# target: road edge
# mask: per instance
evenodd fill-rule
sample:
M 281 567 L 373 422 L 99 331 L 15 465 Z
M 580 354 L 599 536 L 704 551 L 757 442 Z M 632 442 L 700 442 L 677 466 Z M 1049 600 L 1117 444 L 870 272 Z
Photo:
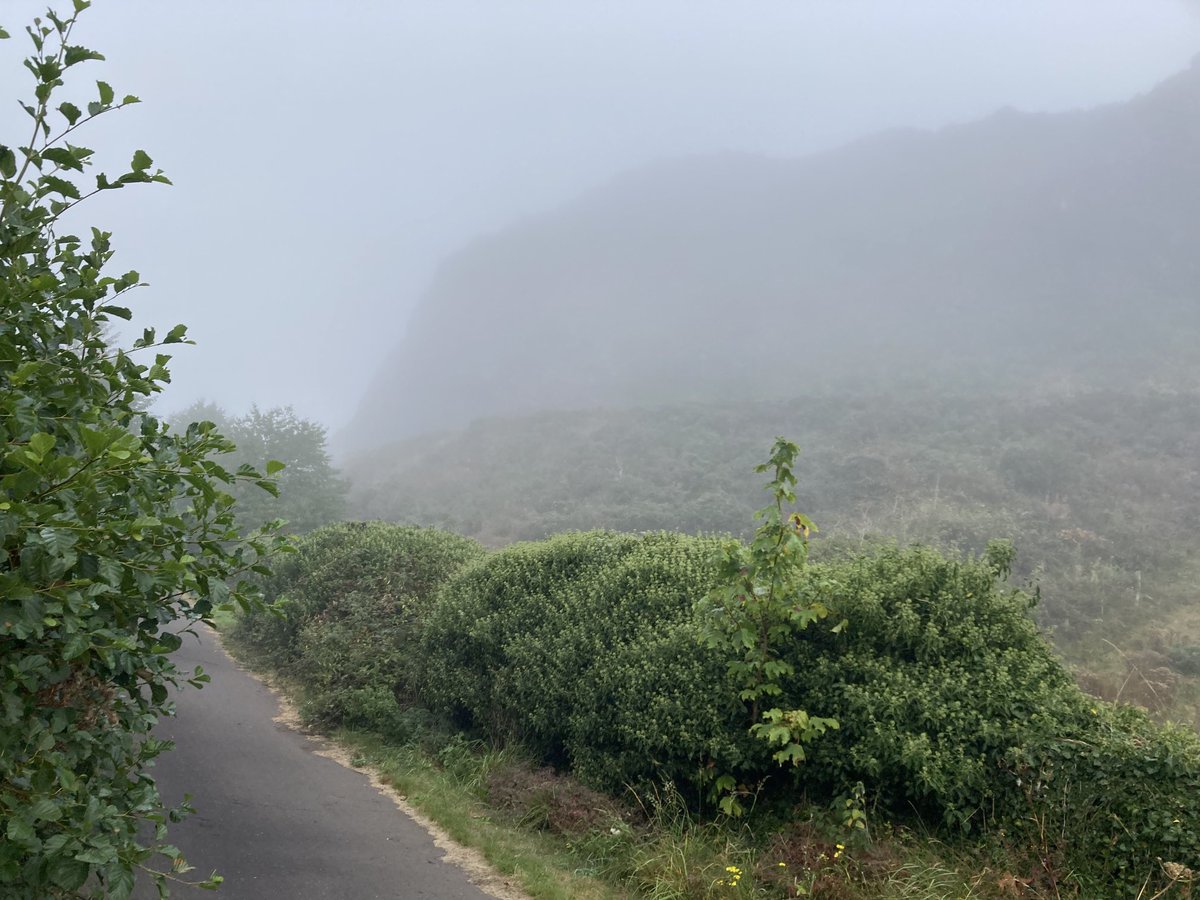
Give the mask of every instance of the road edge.
M 444 855 L 443 860 L 465 872 L 471 884 L 497 900 L 532 900 L 511 878 L 497 871 L 480 851 L 457 842 L 439 825 L 414 806 L 390 784 L 383 780 L 381 773 L 373 766 L 353 764 L 350 752 L 333 738 L 304 725 L 297 707 L 288 695 L 269 675 L 252 670 L 227 650 L 221 634 L 214 628 L 205 625 L 207 636 L 236 669 L 256 681 L 269 691 L 277 703 L 279 711 L 271 720 L 302 736 L 313 745 L 312 752 L 335 762 L 347 769 L 363 774 L 374 789 L 393 803 L 399 811 L 427 832 Z

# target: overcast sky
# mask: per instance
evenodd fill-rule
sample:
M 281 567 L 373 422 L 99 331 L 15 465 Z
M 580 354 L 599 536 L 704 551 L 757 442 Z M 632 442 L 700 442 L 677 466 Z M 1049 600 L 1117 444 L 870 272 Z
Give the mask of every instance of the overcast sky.
M 1185 66 L 1200 49 L 1200 15 L 1184 0 L 799 0 L 739 3 L 698 0 L 394 0 L 390 3 L 343 0 L 101 0 L 83 16 L 77 40 L 106 54 L 109 61 L 73 71 L 141 96 L 145 104 L 102 122 L 80 141 L 114 158 L 144 147 L 175 181 L 175 187 L 124 191 L 91 208 L 82 221 L 114 230 L 121 268 L 136 267 L 153 285 L 135 298 L 140 323 L 167 326 L 186 321 L 199 345 L 177 355 L 167 411 L 204 396 L 231 409 L 287 404 L 335 429 L 348 419 L 379 362 L 394 344 L 438 263 L 472 237 L 561 202 L 625 169 L 669 156 L 735 150 L 782 156 L 803 155 L 890 126 L 934 127 L 979 117 L 1004 106 L 1049 112 L 1128 99 Z M 15 102 L 27 85 L 18 63 L 28 44 L 19 28 L 46 4 L 0 0 L 0 21 L 14 37 L 0 44 L 0 143 L 25 143 L 25 128 Z

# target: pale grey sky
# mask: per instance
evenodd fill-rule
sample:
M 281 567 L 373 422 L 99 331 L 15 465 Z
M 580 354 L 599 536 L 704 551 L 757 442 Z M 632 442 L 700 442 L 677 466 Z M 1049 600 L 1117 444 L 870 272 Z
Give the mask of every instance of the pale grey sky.
M 312 0 L 98 0 L 75 36 L 109 58 L 76 71 L 142 97 L 145 104 L 98 125 L 81 142 L 119 158 L 144 147 L 177 186 L 120 192 L 85 213 L 82 221 L 114 230 L 122 267 L 137 267 L 152 286 L 135 299 L 141 324 L 188 323 L 199 345 L 178 354 L 167 410 L 204 396 L 231 409 L 288 403 L 334 429 L 344 423 L 440 260 L 473 237 L 565 200 L 624 169 L 669 156 L 734 150 L 797 156 L 891 126 L 933 127 L 983 116 L 1002 106 L 1051 111 L 1125 100 L 1187 65 L 1200 48 L 1200 16 L 1183 0 L 782 0 L 739 3 L 700 0 L 399 0 L 395 3 Z M 15 102 L 26 84 L 18 64 L 27 44 L 19 30 L 45 3 L 1 0 L 0 21 L 15 37 L 0 44 L 0 143 L 24 142 L 25 128 Z

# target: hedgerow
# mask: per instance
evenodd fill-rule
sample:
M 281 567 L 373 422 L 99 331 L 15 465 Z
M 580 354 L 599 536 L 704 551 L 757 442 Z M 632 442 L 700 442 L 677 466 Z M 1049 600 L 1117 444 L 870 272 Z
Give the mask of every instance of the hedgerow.
M 790 666 L 773 703 L 837 720 L 839 726 L 806 744 L 807 761 L 782 769 L 749 730 L 754 716 L 725 657 L 706 644 L 700 612 L 719 575 L 722 541 L 674 534 L 572 533 L 487 554 L 443 533 L 376 525 L 338 527 L 315 532 L 268 586 L 274 596 L 287 598 L 282 619 L 251 618 L 261 637 L 287 643 L 289 663 L 316 691 L 316 716 L 402 732 L 405 706 L 416 703 L 496 742 L 518 742 L 536 757 L 607 791 L 667 779 L 702 804 L 718 771 L 778 801 L 833 799 L 859 786 L 871 814 L 921 822 L 945 835 L 986 835 L 1087 896 L 1134 895 L 1145 884 L 1164 886 L 1176 872 L 1200 867 L 1200 738 L 1184 730 L 1159 728 L 1137 711 L 1104 705 L 1080 692 L 1028 615 L 1035 598 L 1006 584 L 1012 548 L 997 543 L 981 558 L 950 559 L 927 547 L 891 548 L 807 567 L 804 603 L 821 602 L 845 628 L 815 625 L 771 651 Z M 397 590 L 413 567 L 428 575 L 420 592 Z
M 811 797 L 835 797 L 861 781 L 872 809 L 903 820 L 915 816 L 951 834 L 985 833 L 1029 850 L 1043 864 L 1059 858 L 1066 874 L 1089 889 L 1165 878 L 1159 861 L 1200 866 L 1200 742 L 1193 733 L 1154 727 L 1143 715 L 1094 702 L 1078 689 L 1028 616 L 1034 597 L 1005 585 L 1011 548 L 995 544 L 982 559 L 949 559 L 929 548 L 887 548 L 874 554 L 811 566 L 807 575 L 824 593 L 822 600 L 847 628 L 811 628 L 781 649 L 794 671 L 777 702 L 835 719 L 841 727 L 813 740 L 795 781 Z M 698 797 L 715 770 L 786 793 L 792 781 L 746 733 L 750 715 L 721 659 L 703 646 L 693 606 L 714 585 L 717 541 L 674 534 L 631 535 L 597 532 L 564 535 L 499 551 L 446 583 L 431 611 L 421 639 L 423 700 L 498 739 L 517 739 L 546 759 L 609 791 L 666 777 Z M 1054 770 L 1059 793 L 1029 790 Z M 1060 831 L 1047 837 L 1044 826 L 1053 819 Z
M 264 584 L 266 598 L 274 604 L 274 612 L 252 612 L 242 619 L 236 636 L 257 645 L 275 666 L 304 681 L 308 687 L 306 713 L 320 722 L 373 728 L 387 734 L 402 728 L 401 705 L 411 701 L 416 639 L 435 591 L 452 573 L 484 552 L 474 541 L 443 531 L 378 523 L 346 523 L 321 528 L 298 540 L 295 551 Z
M 548 761 L 567 765 L 593 783 L 611 788 L 661 775 L 694 780 L 699 762 L 716 757 L 736 768 L 754 747 L 745 732 L 745 709 L 729 685 L 723 659 L 699 650 L 699 631 L 690 611 L 713 585 L 716 541 L 663 533 L 642 536 L 594 532 L 564 534 L 539 543 L 519 544 L 494 554 L 450 581 L 440 593 L 422 636 L 422 697 L 466 724 L 485 728 L 494 739 L 518 739 Z

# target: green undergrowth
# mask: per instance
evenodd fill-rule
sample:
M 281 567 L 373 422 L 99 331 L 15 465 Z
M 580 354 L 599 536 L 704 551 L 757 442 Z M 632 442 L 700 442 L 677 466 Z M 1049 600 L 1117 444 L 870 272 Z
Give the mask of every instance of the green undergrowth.
M 892 834 L 880 841 L 851 843 L 821 809 L 809 810 L 815 817 L 787 827 L 765 818 L 740 822 L 701 820 L 670 785 L 612 797 L 593 792 L 575 780 L 547 770 L 510 751 L 495 751 L 455 735 L 396 746 L 371 733 L 338 731 L 335 738 L 353 754 L 354 762 L 375 768 L 384 779 L 461 844 L 479 849 L 500 873 L 514 876 L 533 898 L 708 898 L 824 896 L 862 900 L 911 897 L 1005 897 L 1003 876 L 993 877 L 980 856 L 949 849 L 907 833 Z
M 643 896 L 710 896 L 712 890 L 748 891 L 747 861 L 807 823 L 800 845 L 829 842 L 829 822 L 844 833 L 842 854 L 781 850 L 786 869 L 803 868 L 827 896 L 863 897 L 897 877 L 911 863 L 936 885 L 960 866 L 897 860 L 869 872 L 823 870 L 831 857 L 842 867 L 877 844 L 854 845 L 849 836 L 920 833 L 972 858 L 982 851 L 991 862 L 965 871 L 995 871 L 1017 897 L 1181 897 L 1180 874 L 1200 868 L 1200 740 L 1187 729 L 1156 726 L 1142 710 L 1095 701 L 1077 688 L 1028 615 L 1036 598 L 1006 583 L 1012 548 L 996 543 L 981 557 L 953 557 L 922 547 L 889 547 L 806 567 L 797 602 L 829 610 L 828 622 L 775 640 L 769 660 L 777 676 L 774 703 L 837 722 L 805 746 L 801 766 L 781 768 L 754 735 L 755 709 L 742 699 L 726 654 L 705 641 L 705 623 L 715 608 L 702 602 L 718 581 L 720 540 L 676 534 L 568 533 L 486 554 L 476 543 L 445 531 L 367 523 L 333 526 L 307 535 L 263 587 L 274 611 L 244 615 L 231 634 L 267 669 L 304 687 L 300 710 L 316 727 L 371 732 L 402 756 L 417 746 L 445 772 L 470 764 L 473 747 L 505 748 L 603 798 L 670 796 L 687 828 L 656 829 L 639 836 L 639 862 L 620 857 L 603 868 L 614 883 Z M 522 793 L 554 797 L 565 789 L 557 776 L 531 781 L 525 791 L 509 789 L 509 808 Z M 715 870 L 678 844 L 721 845 L 725 863 Z M 737 822 L 717 813 L 731 795 L 751 815 Z M 660 878 L 690 886 L 667 890 Z

